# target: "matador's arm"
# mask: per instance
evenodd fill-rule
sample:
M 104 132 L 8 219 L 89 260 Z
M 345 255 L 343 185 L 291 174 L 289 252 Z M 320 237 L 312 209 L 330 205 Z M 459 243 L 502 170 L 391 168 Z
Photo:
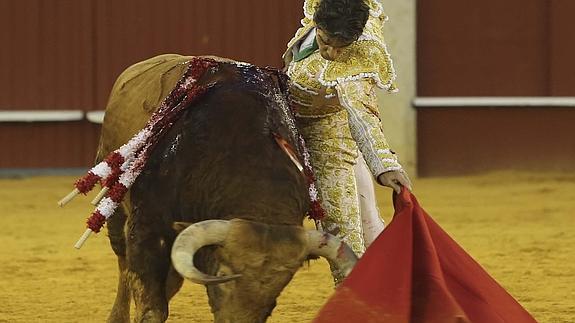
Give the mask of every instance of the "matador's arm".
M 350 81 L 338 83 L 336 87 L 340 103 L 348 111 L 349 122 L 351 133 L 365 159 L 367 164 L 375 178 L 385 172 L 402 169 L 397 157 L 391 150 L 385 138 L 378 110 L 377 97 L 375 93 L 375 84 L 369 79 Z

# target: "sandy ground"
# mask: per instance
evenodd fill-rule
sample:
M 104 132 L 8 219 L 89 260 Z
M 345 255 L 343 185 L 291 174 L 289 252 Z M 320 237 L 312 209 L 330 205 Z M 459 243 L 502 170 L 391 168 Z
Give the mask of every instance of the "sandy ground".
M 423 179 L 415 181 L 415 193 L 422 205 L 451 236 L 456 240 L 541 322 L 575 322 L 575 174 L 532 174 L 512 172 L 505 172 L 469 177 Z M 83 231 L 85 218 L 91 211 L 88 198 L 78 198 L 62 210 L 56 206 L 56 201 L 68 192 L 76 177 L 59 176 L 15 179 L 0 179 L 0 243 L 1 249 L 0 282 L 0 322 L 104 322 L 112 303 L 116 285 L 116 262 L 104 233 L 93 236 L 80 252 L 71 247 Z M 333 291 L 326 261 L 318 260 L 302 268 L 281 296 L 269 322 L 309 322 Z M 212 322 L 204 287 L 186 282 L 182 290 L 171 303 L 169 322 Z M 377 189 L 382 214 L 388 222 L 391 216 L 390 191 L 386 189 Z

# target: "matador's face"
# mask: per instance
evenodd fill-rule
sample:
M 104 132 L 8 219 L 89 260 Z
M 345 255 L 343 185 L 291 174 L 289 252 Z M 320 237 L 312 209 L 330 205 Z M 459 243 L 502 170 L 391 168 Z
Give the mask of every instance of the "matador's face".
M 316 27 L 316 40 L 318 44 L 319 48 L 320 54 L 324 59 L 329 60 L 336 60 L 341 54 L 345 48 L 352 43 L 345 43 L 334 37 L 330 37 L 329 34 L 319 27 Z

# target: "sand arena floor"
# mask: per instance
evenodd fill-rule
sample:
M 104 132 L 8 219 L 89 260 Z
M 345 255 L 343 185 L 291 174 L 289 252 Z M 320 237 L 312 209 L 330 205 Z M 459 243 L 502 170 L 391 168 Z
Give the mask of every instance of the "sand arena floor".
M 456 240 L 541 322 L 558 323 L 575 321 L 575 174 L 532 174 L 512 172 L 505 172 L 471 177 L 422 179 L 415 181 L 415 193 L 422 205 L 447 232 Z M 0 322 L 104 322 L 112 303 L 116 286 L 116 263 L 104 232 L 92 237 L 80 252 L 71 247 L 84 230 L 84 222 L 91 209 L 88 198 L 78 198 L 62 210 L 56 206 L 56 201 L 68 192 L 76 177 L 32 177 L 19 179 L 0 179 L 0 244 L 1 248 L 0 283 Z M 318 260 L 302 268 L 282 294 L 269 322 L 309 322 L 332 292 L 332 285 L 326 261 Z M 169 322 L 212 322 L 204 287 L 187 282 L 171 303 Z M 389 222 L 391 214 L 390 189 L 377 189 L 383 217 Z

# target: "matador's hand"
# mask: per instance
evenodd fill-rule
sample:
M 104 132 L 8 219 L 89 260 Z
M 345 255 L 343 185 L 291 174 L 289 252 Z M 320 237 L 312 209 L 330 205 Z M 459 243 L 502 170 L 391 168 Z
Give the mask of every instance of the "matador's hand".
M 327 94 L 327 88 L 323 86 L 319 87 L 317 95 L 312 96 L 312 106 L 319 108 L 327 106 L 334 106 L 339 104 L 339 99 L 337 95 L 337 94 L 329 98 L 326 98 Z M 315 80 L 319 83 L 321 84 L 319 81 L 321 71 L 320 69 L 315 76 Z
M 412 189 L 412 185 L 410 180 L 405 171 L 401 170 L 393 170 L 395 171 L 390 171 L 383 173 L 378 176 L 378 181 L 381 185 L 386 186 L 392 188 L 395 192 L 399 194 L 401 190 L 401 185 L 411 191 Z

